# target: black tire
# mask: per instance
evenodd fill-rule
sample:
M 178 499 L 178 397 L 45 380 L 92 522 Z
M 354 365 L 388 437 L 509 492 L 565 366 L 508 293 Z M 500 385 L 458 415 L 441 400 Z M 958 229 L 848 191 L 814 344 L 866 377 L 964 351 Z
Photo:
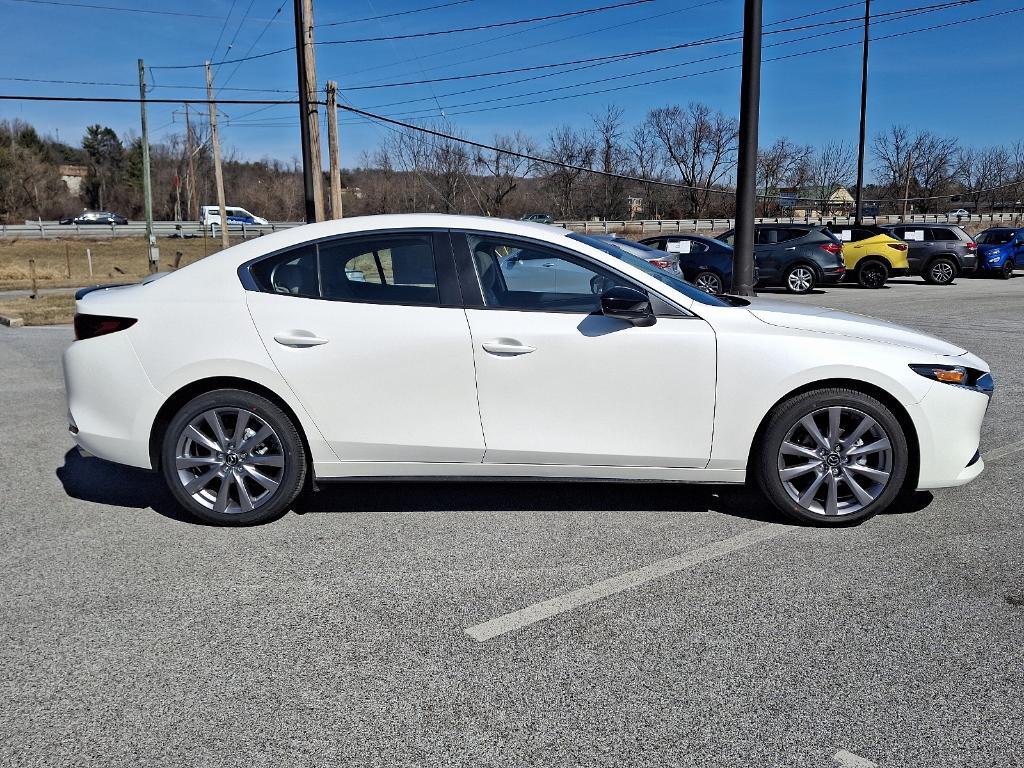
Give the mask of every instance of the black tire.
M 998 274 L 999 279 L 1008 280 L 1013 278 L 1015 266 L 1012 261 L 1007 261 Z
M 890 408 L 875 398 L 856 390 L 841 388 L 829 388 L 801 394 L 781 403 L 769 416 L 752 456 L 751 469 L 752 478 L 761 491 L 781 512 L 802 523 L 819 526 L 839 526 L 857 524 L 883 511 L 901 496 L 906 482 L 909 464 L 908 442 L 902 426 Z M 819 413 L 817 424 L 823 410 L 827 426 L 828 409 L 835 406 L 843 408 L 847 429 L 853 429 L 863 414 L 871 418 L 880 431 L 869 433 L 867 439 L 876 440 L 871 434 L 887 437 L 890 446 L 885 467 L 889 476 L 883 485 L 864 480 L 865 475 L 848 472 L 846 468 L 851 466 L 850 459 L 839 459 L 842 465 L 832 465 L 827 454 L 818 453 L 819 459 L 810 456 L 808 466 L 816 461 L 820 467 L 804 473 L 799 481 L 790 478 L 791 486 L 798 482 L 806 482 L 806 488 L 797 488 L 795 492 L 808 491 L 815 482 L 819 483 L 808 504 L 802 505 L 792 489 L 788 489 L 780 474 L 790 467 L 789 461 L 808 461 L 808 457 L 791 459 L 781 453 L 783 444 L 806 416 Z M 825 502 L 816 500 L 822 495 L 827 499 L 830 481 L 836 485 L 836 497 L 840 504 L 849 504 L 849 511 L 831 515 L 824 514 Z M 845 483 L 847 474 L 870 487 L 874 500 L 857 508 L 859 503 L 850 485 Z M 862 438 L 847 448 L 861 447 Z M 831 481 L 828 474 L 833 474 L 837 480 Z M 860 458 L 855 456 L 852 463 L 858 463 Z
M 815 287 L 817 283 L 817 275 L 814 268 L 806 264 L 795 264 L 786 270 L 783 277 L 783 284 L 788 292 L 796 294 L 806 294 L 811 292 Z
M 876 260 L 872 260 L 859 263 L 856 271 L 858 284 L 862 287 L 870 289 L 878 289 L 883 287 L 887 281 L 889 276 L 889 270 L 887 264 Z
M 924 281 L 934 285 L 948 285 L 952 283 L 958 274 L 958 270 L 956 262 L 952 259 L 947 257 L 938 257 L 929 262 L 923 273 Z
M 221 389 L 197 396 L 182 407 L 172 418 L 164 434 L 161 446 L 161 473 L 168 488 L 175 499 L 188 513 L 204 521 L 219 525 L 256 525 L 277 519 L 287 511 L 306 484 L 308 465 L 303 443 L 297 427 L 284 411 L 266 398 L 243 390 Z M 208 442 L 194 440 L 185 433 L 189 425 L 213 411 L 226 440 L 234 440 L 236 434 L 240 435 L 239 443 L 229 442 L 229 453 L 218 454 L 213 447 L 218 444 L 212 424 L 202 429 Z M 197 491 L 203 503 L 185 488 L 186 482 L 202 480 L 201 475 L 209 478 Z M 257 426 L 262 433 L 262 426 L 268 427 L 272 433 L 257 443 Z M 214 508 L 220 503 L 220 488 L 224 489 L 225 511 Z M 179 457 L 185 465 L 191 458 L 202 465 L 178 467 Z M 260 481 L 247 469 L 246 464 L 259 472 Z M 276 487 L 269 488 L 261 482 L 276 483 Z
M 715 295 L 724 293 L 724 284 L 720 276 L 713 272 L 706 270 L 702 270 L 695 275 L 692 283 L 705 292 Z

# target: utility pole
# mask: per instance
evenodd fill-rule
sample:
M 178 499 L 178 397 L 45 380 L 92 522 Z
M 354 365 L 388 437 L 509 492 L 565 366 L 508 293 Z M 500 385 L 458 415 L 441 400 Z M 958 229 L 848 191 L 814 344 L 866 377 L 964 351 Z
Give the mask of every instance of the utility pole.
M 337 83 L 333 81 L 326 81 L 326 104 L 328 127 L 329 159 L 330 167 L 330 185 L 331 219 L 341 219 L 343 215 L 342 207 L 341 188 L 340 159 L 337 117 Z
M 862 72 L 859 141 L 855 223 L 859 225 L 863 224 L 863 200 L 866 133 L 866 118 L 868 87 L 869 35 L 870 27 L 870 12 L 871 0 L 865 0 L 862 58 Z
M 323 220 L 324 214 L 319 123 L 316 99 L 317 94 L 314 41 L 313 36 L 313 17 L 312 0 L 294 0 L 297 65 L 304 186 L 306 222 L 310 223 Z
M 148 262 L 151 273 L 157 271 L 159 260 L 159 251 L 157 247 L 153 230 L 153 220 L 151 174 L 149 149 L 146 98 L 145 69 L 144 62 L 140 57 L 138 64 L 140 99 L 141 137 L 144 208 L 146 224 L 146 233 L 148 249 Z
M 189 105 L 186 101 L 185 106 L 186 138 L 186 147 L 188 163 L 188 172 L 189 176 L 188 195 L 189 211 L 191 219 L 198 219 L 199 215 L 198 210 L 198 203 L 196 197 L 197 191 L 196 187 L 197 181 L 195 171 L 195 161 L 189 112 Z
M 220 216 L 222 248 L 226 249 L 230 247 L 230 238 L 225 198 L 219 136 L 217 124 L 217 108 L 214 99 L 212 66 L 208 59 L 206 66 L 207 94 L 210 118 L 211 138 L 214 162 L 216 190 Z
M 739 152 L 737 170 L 735 245 L 732 289 L 735 294 L 743 296 L 754 296 L 753 283 L 754 253 L 754 224 L 756 200 L 756 172 L 758 145 L 762 25 L 762 0 L 745 0 L 739 136 Z
M 907 168 L 905 184 L 905 192 L 903 200 L 902 220 L 906 221 L 908 212 L 909 194 L 912 171 L 912 150 L 908 152 L 907 163 Z

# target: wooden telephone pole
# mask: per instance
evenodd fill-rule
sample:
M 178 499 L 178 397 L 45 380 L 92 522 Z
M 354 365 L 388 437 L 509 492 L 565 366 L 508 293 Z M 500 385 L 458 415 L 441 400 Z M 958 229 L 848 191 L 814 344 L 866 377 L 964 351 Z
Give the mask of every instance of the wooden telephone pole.
M 197 220 L 199 217 L 196 186 L 197 182 L 195 170 L 195 160 L 193 144 L 193 139 L 190 121 L 189 109 L 189 105 L 186 101 L 185 106 L 186 138 L 186 153 L 187 151 L 189 181 L 187 194 L 188 200 L 190 218 Z
M 330 167 L 330 187 L 331 219 L 339 219 L 343 217 L 341 190 L 340 157 L 337 118 L 337 83 L 333 81 L 326 81 L 326 104 L 328 127 L 329 159 Z
M 324 220 L 324 205 L 319 120 L 317 101 L 318 96 L 313 29 L 313 15 L 312 0 L 294 0 L 297 63 L 304 185 L 306 216 L 307 223 Z
M 145 68 L 143 59 L 138 59 L 138 65 L 140 96 L 141 137 L 143 186 L 144 200 L 144 212 L 146 223 L 146 232 L 148 251 L 148 262 L 150 271 L 155 272 L 158 268 L 159 254 L 153 229 L 153 219 L 151 171 L 148 135 L 148 126 L 146 102 Z
M 206 61 L 206 70 L 207 93 L 210 118 L 211 138 L 215 170 L 215 182 L 220 215 L 222 248 L 227 249 L 230 245 L 230 239 L 224 189 L 219 136 L 217 124 L 217 108 L 214 100 L 212 62 Z

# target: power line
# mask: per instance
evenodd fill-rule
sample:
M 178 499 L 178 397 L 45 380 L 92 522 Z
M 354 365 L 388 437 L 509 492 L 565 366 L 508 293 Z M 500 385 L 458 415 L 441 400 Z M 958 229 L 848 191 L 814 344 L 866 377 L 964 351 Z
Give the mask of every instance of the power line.
M 449 113 L 453 115 L 472 114 L 534 105 L 593 95 L 597 95 L 629 89 L 677 81 L 701 75 L 713 74 L 738 69 L 742 66 L 738 64 L 679 75 L 597 90 L 492 107 Z M 879 37 L 873 37 L 871 41 L 879 41 L 904 37 L 930 31 L 1022 12 L 1024 7 L 1020 7 L 1010 10 L 988 14 L 981 16 L 944 23 Z M 860 45 L 860 40 L 826 47 L 808 50 L 764 60 L 765 62 L 776 61 Z M 480 103 L 492 103 L 501 99 L 481 101 Z M 461 106 L 451 106 L 447 109 L 459 109 Z M 519 94 L 524 97 L 531 94 Z M 645 73 L 633 73 L 637 75 Z
M 133 13 L 175 17 L 194 18 L 217 20 L 221 20 L 222 16 L 189 12 L 160 10 L 79 2 L 71 2 L 63 0 L 6 0 L 10 2 L 18 2 L 27 4 L 88 9 L 93 10 L 114 11 L 122 13 Z M 250 22 L 263 21 L 263 19 L 251 19 Z
M 210 59 L 214 59 L 219 48 L 222 39 L 234 10 L 237 0 L 232 0 L 228 13 L 224 18 L 214 47 L 210 55 Z
M 358 38 L 342 40 L 330 40 L 318 42 L 318 45 L 352 44 L 400 40 L 472 32 L 558 19 L 582 16 L 621 8 L 647 4 L 657 0 L 628 0 L 618 3 L 556 14 L 530 18 L 513 20 L 469 27 L 456 28 L 369 38 Z
M 371 42 L 379 42 L 476 31 L 529 23 L 546 20 L 567 18 L 593 14 L 605 11 L 651 3 L 658 0 L 628 0 L 614 4 L 544 16 L 470 27 L 393 36 L 347 40 L 316 41 L 315 46 Z M 260 59 L 294 51 L 294 46 L 289 46 L 264 53 L 232 59 L 226 59 L 211 63 L 216 66 Z M 157 70 L 190 69 L 205 67 L 205 62 L 201 64 L 173 65 L 160 65 L 149 67 L 150 71 Z
M 260 32 L 249 47 L 243 57 L 243 61 L 249 56 L 261 40 L 268 30 L 273 22 L 278 18 L 288 0 L 283 0 L 276 10 L 272 17 L 266 23 Z M 231 80 L 237 72 L 242 62 L 237 63 L 224 81 L 224 85 L 220 86 L 217 90 L 217 95 L 228 88 L 225 87 Z M 285 92 L 297 93 L 297 91 L 280 91 Z M 229 89 L 233 91 L 238 89 Z
M 117 97 L 75 96 L 14 95 L 1 94 L 0 101 L 18 101 L 72 103 L 99 103 L 122 104 L 138 104 L 144 100 L 140 98 Z M 212 99 L 152 98 L 147 97 L 144 101 L 149 104 L 184 104 L 207 105 L 212 104 L 272 105 L 299 104 L 298 100 L 227 99 Z M 314 102 L 320 105 L 324 102 Z
M 613 81 L 735 56 L 737 52 L 730 52 L 663 66 L 638 72 L 632 72 L 584 82 L 570 84 L 547 89 L 546 93 Z M 557 72 L 549 72 L 526 78 L 441 94 L 439 98 L 444 98 L 514 85 L 544 78 L 558 76 L 615 62 L 600 61 Z M 861 22 L 856 19 L 843 19 L 843 23 L 856 22 L 855 26 L 850 26 L 843 29 L 826 31 L 793 39 L 766 44 L 765 48 L 775 47 L 812 40 L 861 28 Z M 876 23 L 883 23 L 901 20 L 926 13 L 946 9 L 948 5 L 908 9 L 913 12 L 891 12 L 905 15 L 886 19 Z M 518 94 L 448 106 L 453 109 L 520 98 L 531 94 Z M 428 101 L 428 96 L 414 99 L 373 105 L 369 109 L 381 109 L 419 102 Z M 731 42 L 732 38 L 713 41 L 716 42 Z M 795 31 L 795 29 L 775 31 L 781 33 Z M 826 22 L 819 26 L 829 25 L 833 22 Z M 405 117 L 410 117 L 413 113 L 407 113 Z M 799 29 L 807 29 L 809 25 Z
M 427 79 L 378 84 L 366 84 L 347 87 L 345 91 L 352 91 L 411 86 L 520 73 L 560 67 L 599 62 L 613 63 L 622 60 L 723 42 L 734 42 L 742 39 L 742 31 L 735 31 L 678 44 L 596 57 L 478 73 Z M 921 11 L 945 10 L 950 8 L 973 4 L 981 0 L 952 0 L 954 1 L 878 14 L 877 18 Z M 765 35 L 785 34 L 815 28 L 862 21 L 862 17 L 858 16 L 775 30 L 765 31 Z M 814 14 L 805 14 L 774 22 L 771 26 L 796 21 Z M 855 4 L 846 4 L 820 13 L 844 9 Z
M 346 25 L 379 20 L 409 15 L 475 2 L 475 0 L 456 0 L 439 4 L 380 15 L 348 20 L 343 20 L 316 24 L 316 27 L 322 28 Z

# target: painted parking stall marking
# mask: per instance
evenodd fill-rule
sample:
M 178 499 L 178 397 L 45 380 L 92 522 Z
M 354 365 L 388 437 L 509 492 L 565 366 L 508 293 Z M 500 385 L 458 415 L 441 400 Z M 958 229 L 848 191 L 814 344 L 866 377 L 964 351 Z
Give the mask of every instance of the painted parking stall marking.
M 840 750 L 833 757 L 833 761 L 844 768 L 879 768 L 876 763 L 845 750 Z
M 987 462 L 993 462 L 1020 451 L 1024 450 L 1024 439 L 1010 444 L 988 451 L 982 455 L 983 460 Z
M 740 534 L 614 577 L 609 578 L 572 591 L 564 595 L 547 600 L 468 628 L 465 632 L 478 641 L 482 642 L 561 614 L 573 609 L 649 582 L 661 577 L 710 561 L 731 553 L 772 539 L 792 529 L 787 525 L 767 524 Z

